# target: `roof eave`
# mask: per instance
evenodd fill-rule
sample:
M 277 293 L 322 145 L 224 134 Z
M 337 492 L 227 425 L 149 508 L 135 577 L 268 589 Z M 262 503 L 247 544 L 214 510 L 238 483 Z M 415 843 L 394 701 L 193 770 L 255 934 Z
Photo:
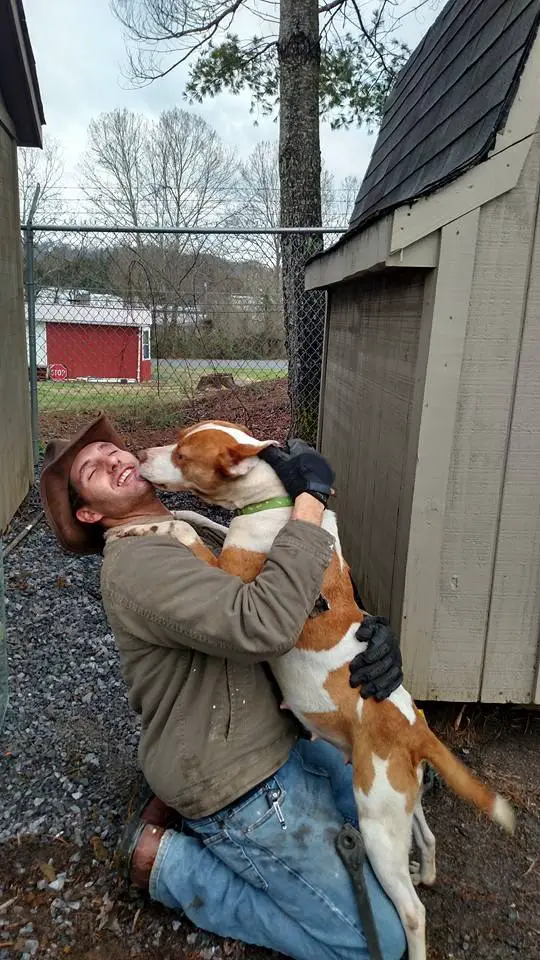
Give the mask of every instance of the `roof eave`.
M 393 268 L 404 268 L 433 269 L 438 263 L 439 241 L 438 235 L 434 233 L 412 244 L 405 250 L 392 253 L 393 215 L 390 214 L 362 230 L 347 235 L 347 239 L 341 240 L 331 248 L 310 261 L 306 267 L 305 284 L 306 289 L 330 288 L 338 284 L 350 281 L 366 274 Z
M 0 22 L 2 26 L 0 33 L 0 89 L 6 109 L 13 123 L 18 146 L 42 147 L 42 133 L 41 128 L 45 121 L 34 59 L 23 7 L 22 0 L 0 0 Z

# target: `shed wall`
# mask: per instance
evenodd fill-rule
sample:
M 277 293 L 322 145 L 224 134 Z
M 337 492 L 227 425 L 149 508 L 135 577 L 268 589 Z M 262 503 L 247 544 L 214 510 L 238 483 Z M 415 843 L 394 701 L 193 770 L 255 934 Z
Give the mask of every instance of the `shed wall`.
M 530 381 L 540 370 L 537 341 L 539 321 L 536 279 L 529 292 L 540 170 L 540 145 L 536 137 L 516 188 L 481 207 L 468 319 L 458 390 L 454 433 L 447 487 L 437 596 L 426 695 L 443 699 L 529 702 L 538 642 L 537 596 L 538 562 L 538 458 L 538 384 Z
M 16 146 L 4 126 L 0 124 L 0 449 L 2 453 L 2 465 L 0 469 L 0 531 L 5 528 L 27 493 L 33 478 L 29 405 L 29 386 L 26 350 L 22 266 L 19 214 Z
M 102 324 L 98 325 L 69 323 L 47 323 L 47 354 L 48 364 L 63 364 L 68 370 L 68 379 L 85 377 L 137 379 L 138 373 L 139 337 L 139 329 Z
M 333 289 L 330 295 L 322 421 L 321 447 L 336 469 L 337 501 L 343 547 L 368 609 L 389 617 L 398 626 L 401 613 L 402 592 L 394 586 L 403 583 L 404 552 L 398 548 L 399 530 L 405 526 L 410 507 L 406 476 L 421 320 L 423 309 L 426 271 L 397 269 L 391 273 L 374 274 Z

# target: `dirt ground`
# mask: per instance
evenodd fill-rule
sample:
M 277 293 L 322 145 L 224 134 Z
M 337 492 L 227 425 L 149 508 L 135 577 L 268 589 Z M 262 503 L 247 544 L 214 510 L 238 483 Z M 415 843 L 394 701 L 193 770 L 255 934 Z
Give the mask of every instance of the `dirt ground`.
M 129 437 L 130 445 L 135 449 L 162 443 L 182 427 L 196 421 L 215 417 L 243 424 L 256 435 L 283 441 L 287 435 L 290 421 L 290 403 L 287 392 L 287 379 L 258 383 L 229 390 L 208 390 L 188 401 L 180 399 L 177 404 L 157 402 L 145 417 L 135 410 L 111 410 L 110 414 L 120 432 Z M 41 439 L 43 444 L 53 437 L 68 436 L 89 421 L 99 411 L 93 408 L 86 411 L 43 412 L 40 418 Z
M 459 707 L 433 705 L 425 710 L 432 725 L 472 768 L 513 802 L 519 815 L 516 836 L 511 839 L 440 786 L 425 799 L 426 812 L 438 841 L 438 879 L 434 889 L 420 891 L 427 909 L 429 960 L 473 958 L 477 960 L 535 960 L 540 954 L 540 715 L 510 708 L 467 708 L 461 718 L 459 731 L 454 729 Z M 190 960 L 270 958 L 269 952 L 208 936 L 197 930 L 184 918 L 142 900 L 132 900 L 122 891 L 109 863 L 110 852 L 99 843 L 80 849 L 59 839 L 22 837 L 4 847 L 0 885 L 0 957 L 70 957 L 82 960 L 127 960 L 132 957 L 150 960 Z M 48 886 L 51 877 L 60 878 L 65 871 L 68 877 L 61 894 Z M 24 954 L 29 937 L 37 952 Z

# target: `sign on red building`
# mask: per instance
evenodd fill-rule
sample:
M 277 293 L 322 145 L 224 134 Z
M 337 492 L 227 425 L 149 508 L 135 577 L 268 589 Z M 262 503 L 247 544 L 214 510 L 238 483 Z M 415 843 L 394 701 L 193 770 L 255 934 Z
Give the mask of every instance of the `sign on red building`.
M 61 381 L 67 380 L 68 376 L 68 372 L 67 368 L 64 364 L 60 363 L 53 363 L 49 365 L 49 375 L 52 380 Z

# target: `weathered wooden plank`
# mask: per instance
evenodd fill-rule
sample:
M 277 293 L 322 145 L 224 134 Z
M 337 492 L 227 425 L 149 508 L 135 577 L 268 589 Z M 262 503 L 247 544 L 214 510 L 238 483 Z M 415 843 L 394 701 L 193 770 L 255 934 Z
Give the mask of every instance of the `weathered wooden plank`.
M 438 270 L 431 270 L 426 276 L 416 365 L 409 421 L 406 453 L 402 481 L 403 483 L 397 529 L 391 608 L 394 621 L 397 625 L 401 625 L 402 619 L 412 506 L 417 465 L 418 445 L 422 415 L 426 374 L 429 352 Z
M 403 486 L 403 473 L 406 456 L 408 428 L 414 383 L 425 271 L 398 270 L 372 276 L 333 289 L 328 330 L 322 447 L 336 469 L 336 483 L 344 549 L 369 609 L 381 614 L 394 616 L 391 606 L 393 581 L 395 572 L 395 547 Z
M 320 449 L 322 441 L 324 417 L 325 405 L 326 379 L 328 350 L 328 342 L 331 311 L 331 290 L 326 290 L 325 318 L 321 364 L 321 376 L 319 400 L 317 428 L 317 448 Z
M 531 255 L 529 261 L 528 287 L 508 449 L 494 570 L 481 697 L 485 702 L 508 701 L 527 703 L 539 699 L 536 690 L 536 675 L 539 653 L 540 607 L 540 220 L 537 190 L 536 199 L 537 216 L 535 232 L 531 236 Z M 535 197 L 531 191 L 530 206 L 535 207 Z
M 16 170 L 16 145 L 4 129 L 0 128 L 0 386 L 0 449 L 2 453 L 2 465 L 0 469 L 0 531 L 4 529 L 28 491 L 33 472 L 30 438 L 28 387 L 28 372 L 25 337 L 20 233 Z
M 539 173 L 539 146 L 537 140 L 530 152 L 516 189 L 491 202 L 481 210 L 467 330 L 459 388 L 453 447 L 448 478 L 440 568 L 439 595 L 433 631 L 433 640 L 426 695 L 451 700 L 473 700 L 479 696 L 505 463 L 505 458 L 529 267 L 531 237 L 536 215 L 534 202 Z
M 433 309 L 414 482 L 402 618 L 401 639 L 407 685 L 415 697 L 424 698 L 434 693 L 432 678 L 432 637 L 439 599 L 439 586 L 444 529 L 444 518 L 450 461 L 454 436 L 459 386 L 469 309 L 479 217 L 478 210 L 442 230 L 439 264 Z M 483 650 L 483 636 L 476 640 Z

